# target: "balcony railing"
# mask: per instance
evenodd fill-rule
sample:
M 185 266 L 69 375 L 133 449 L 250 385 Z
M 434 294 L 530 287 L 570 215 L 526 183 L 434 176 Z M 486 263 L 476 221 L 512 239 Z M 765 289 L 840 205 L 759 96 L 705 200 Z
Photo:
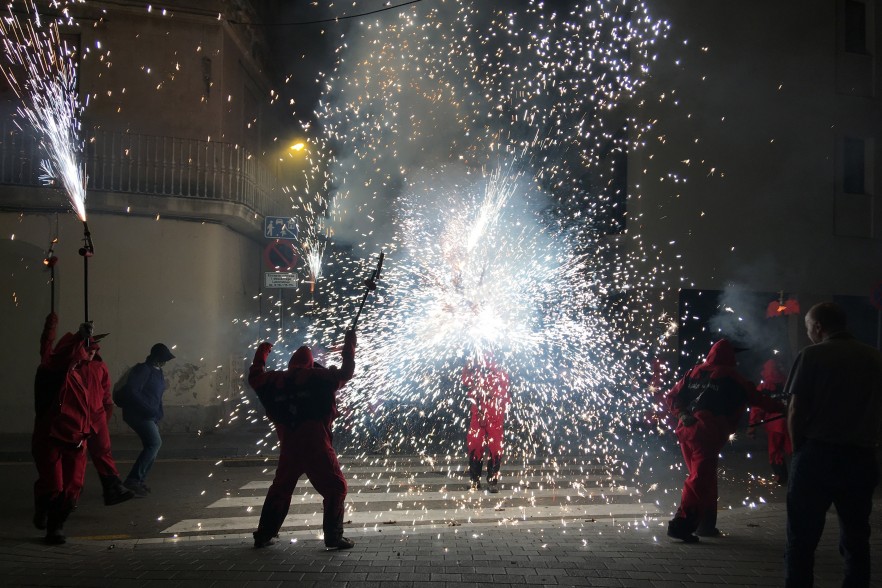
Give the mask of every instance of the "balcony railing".
M 198 199 L 238 203 L 263 216 L 280 214 L 291 205 L 283 195 L 276 175 L 243 148 L 232 144 L 171 137 L 101 131 L 84 148 L 88 190 Z M 0 184 L 26 186 L 40 186 L 40 162 L 44 157 L 37 137 L 6 123 L 0 137 Z

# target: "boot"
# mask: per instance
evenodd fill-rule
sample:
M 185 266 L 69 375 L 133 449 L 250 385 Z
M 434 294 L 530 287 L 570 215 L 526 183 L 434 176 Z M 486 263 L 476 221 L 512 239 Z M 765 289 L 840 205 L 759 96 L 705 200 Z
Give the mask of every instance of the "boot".
M 47 532 L 44 539 L 45 543 L 52 545 L 60 545 L 66 543 L 66 538 L 63 531 L 63 525 L 70 513 L 73 509 L 73 505 L 69 504 L 63 497 L 59 497 L 51 501 L 48 512 L 47 523 L 46 528 Z
M 775 475 L 775 480 L 778 485 L 782 486 L 786 486 L 788 482 L 788 470 L 785 462 L 777 464 L 774 463 L 770 464 L 773 472 Z
M 133 491 L 125 487 L 119 477 L 110 475 L 112 476 L 100 476 L 103 490 L 104 505 L 109 506 L 118 504 L 136 497 Z
M 716 528 L 717 516 L 717 511 L 715 507 L 712 511 L 706 513 L 700 518 L 698 526 L 694 533 L 700 537 L 719 537 L 722 533 Z
M 477 490 L 481 488 L 480 479 L 483 466 L 483 460 L 472 454 L 469 459 L 469 474 L 471 485 L 471 489 Z
M 487 481 L 488 479 L 489 489 L 490 493 L 498 493 L 499 491 L 498 486 L 499 472 L 501 465 L 501 457 L 497 455 L 498 456 L 492 456 L 488 462 Z
M 669 522 L 667 534 L 670 537 L 681 540 L 686 543 L 698 543 L 700 538 L 695 535 L 687 528 L 688 526 L 686 519 L 678 518 L 674 518 Z
M 48 497 L 44 496 L 35 496 L 35 511 L 33 521 L 35 527 L 40 530 L 45 530 L 47 526 L 50 501 Z
M 332 515 L 325 511 L 323 518 L 324 541 L 327 548 L 332 549 L 344 550 L 354 547 L 355 543 L 351 540 L 343 536 L 343 514 L 342 510 L 337 516 Z

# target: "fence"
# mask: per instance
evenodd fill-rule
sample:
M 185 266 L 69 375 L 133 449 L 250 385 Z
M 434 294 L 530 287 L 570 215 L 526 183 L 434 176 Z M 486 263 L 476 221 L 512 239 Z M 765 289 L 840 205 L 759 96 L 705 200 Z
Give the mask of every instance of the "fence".
M 101 131 L 84 147 L 88 190 L 190 198 L 239 203 L 263 216 L 277 214 L 289 206 L 284 198 L 276 175 L 243 148 L 232 144 L 171 137 Z M 0 137 L 0 184 L 32 186 L 42 185 L 40 178 L 40 161 L 44 158 L 38 137 L 6 123 Z

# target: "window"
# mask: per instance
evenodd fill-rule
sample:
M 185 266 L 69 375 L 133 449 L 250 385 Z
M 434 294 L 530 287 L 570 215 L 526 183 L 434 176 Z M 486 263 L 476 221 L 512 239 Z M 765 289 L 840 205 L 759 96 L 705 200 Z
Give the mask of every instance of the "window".
M 859 138 L 845 137 L 843 149 L 843 181 L 842 186 L 843 192 L 851 194 L 865 194 L 865 141 Z
M 846 0 L 844 7 L 844 47 L 845 51 L 850 53 L 867 54 L 867 6 L 865 2 L 858 0 Z

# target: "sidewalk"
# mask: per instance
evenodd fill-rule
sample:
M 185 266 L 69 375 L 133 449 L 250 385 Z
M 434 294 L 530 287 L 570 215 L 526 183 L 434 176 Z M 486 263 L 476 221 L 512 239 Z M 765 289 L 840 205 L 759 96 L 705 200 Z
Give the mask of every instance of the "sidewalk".
M 354 549 L 342 552 L 325 552 L 315 530 L 283 530 L 279 544 L 260 550 L 253 549 L 250 532 L 175 537 L 148 532 L 133 540 L 105 534 L 146 527 L 137 517 L 137 509 L 154 520 L 160 513 L 167 518 L 155 527 L 164 528 L 182 518 L 207 516 L 206 507 L 229 489 L 234 497 L 242 481 L 254 478 L 267 468 L 254 464 L 261 432 L 243 430 L 201 435 L 165 435 L 160 459 L 180 462 L 157 467 L 156 495 L 151 502 L 128 503 L 105 510 L 93 482 L 86 490 L 90 493 L 71 521 L 71 539 L 62 547 L 45 546 L 30 523 L 32 474 L 27 436 L 0 436 L 2 445 L 0 473 L 7 482 L 0 538 L 0 577 L 4 586 L 97 586 L 166 588 L 320 586 L 400 588 L 429 588 L 461 586 L 592 586 L 668 588 L 681 586 L 728 587 L 782 586 L 785 519 L 782 490 L 763 493 L 768 500 L 744 501 L 744 489 L 736 483 L 756 469 L 765 470 L 764 460 L 745 459 L 746 452 L 762 455 L 758 440 L 729 448 L 720 481 L 722 493 L 729 493 L 717 524 L 726 535 L 688 545 L 665 536 L 670 507 L 677 501 L 684 473 L 657 462 L 653 477 L 663 484 L 640 498 L 659 507 L 657 515 L 625 518 L 568 516 L 560 519 L 535 520 L 511 507 L 494 522 L 425 526 L 385 526 L 386 515 L 370 526 L 349 525 L 345 534 L 357 542 Z M 840 586 L 842 565 L 838 550 L 838 523 L 832 511 L 816 557 L 816 588 Z M 877 493 L 872 520 L 871 548 L 875 561 L 882 561 L 882 495 Z M 141 446 L 135 436 L 114 436 L 114 451 L 121 460 L 132 459 Z M 87 531 L 90 521 L 99 529 L 112 516 L 117 526 L 100 534 Z M 321 511 L 319 498 L 306 498 L 306 511 Z M 252 466 L 224 471 L 227 459 Z M 350 493 L 353 498 L 366 490 L 353 479 Z M 874 586 L 882 586 L 882 566 L 876 566 Z M 211 469 L 214 486 L 208 486 L 204 472 Z M 376 512 L 395 508 L 377 501 Z M 271 467 L 262 479 L 270 480 Z M 213 469 L 221 457 L 225 464 Z M 252 490 L 258 497 L 266 490 Z
M 387 534 L 381 532 L 348 534 L 357 542 L 355 549 L 343 552 L 326 552 L 317 541 L 296 540 L 260 550 L 252 549 L 250 537 L 229 538 L 148 545 L 117 545 L 110 541 L 73 542 L 61 547 L 49 547 L 36 543 L 0 539 L 0 566 L 6 586 L 48 586 L 217 587 L 339 586 L 396 588 L 405 587 L 429 588 L 461 586 L 588 586 L 665 588 L 679 586 L 731 587 L 782 586 L 784 519 L 783 505 L 773 504 L 757 508 L 720 512 L 719 523 L 729 536 L 688 545 L 665 538 L 663 521 L 636 527 L 613 523 L 554 524 L 538 528 L 513 525 L 475 529 L 459 528 L 442 532 Z M 831 515 L 818 553 L 816 587 L 839 586 L 841 565 L 836 547 L 836 517 Z M 882 526 L 882 502 L 877 502 L 874 517 L 873 553 L 880 554 L 879 530 Z

